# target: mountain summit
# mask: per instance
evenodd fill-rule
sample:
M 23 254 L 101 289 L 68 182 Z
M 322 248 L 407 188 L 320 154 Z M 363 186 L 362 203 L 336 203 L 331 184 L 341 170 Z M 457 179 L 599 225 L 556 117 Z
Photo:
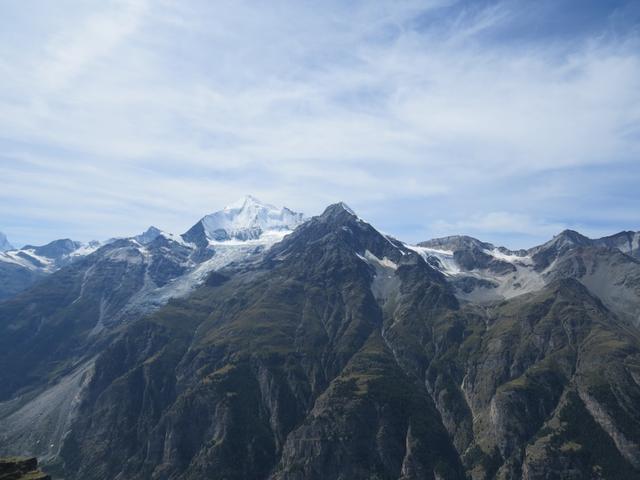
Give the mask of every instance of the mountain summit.
M 6 236 L 1 231 L 0 233 L 0 252 L 6 251 L 10 250 L 14 248 L 9 242 Z
M 186 240 L 200 245 L 210 241 L 245 240 L 251 240 L 259 238 L 263 233 L 270 231 L 276 231 L 280 232 L 293 230 L 303 222 L 303 214 L 294 212 L 286 207 L 278 208 L 272 205 L 264 203 L 252 196 L 248 195 L 237 201 L 227 206 L 222 210 L 205 216 L 188 231 L 183 236 Z

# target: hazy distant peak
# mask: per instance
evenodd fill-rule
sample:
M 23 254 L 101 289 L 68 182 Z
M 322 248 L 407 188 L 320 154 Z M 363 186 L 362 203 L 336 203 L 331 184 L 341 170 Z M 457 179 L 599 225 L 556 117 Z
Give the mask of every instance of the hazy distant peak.
M 11 250 L 14 248 L 9 242 L 6 236 L 6 235 L 1 232 L 0 233 L 0 252 Z

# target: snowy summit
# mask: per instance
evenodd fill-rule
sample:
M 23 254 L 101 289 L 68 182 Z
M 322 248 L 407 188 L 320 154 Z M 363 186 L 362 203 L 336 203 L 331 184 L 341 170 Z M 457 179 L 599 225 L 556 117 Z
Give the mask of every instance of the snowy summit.
M 295 212 L 285 207 L 279 208 L 261 201 L 252 196 L 248 195 L 240 200 L 227 206 L 222 210 L 205 216 L 199 221 L 207 238 L 212 241 L 223 241 L 232 239 L 241 240 L 258 239 L 263 233 L 271 231 L 288 231 L 294 229 L 303 222 L 303 214 Z

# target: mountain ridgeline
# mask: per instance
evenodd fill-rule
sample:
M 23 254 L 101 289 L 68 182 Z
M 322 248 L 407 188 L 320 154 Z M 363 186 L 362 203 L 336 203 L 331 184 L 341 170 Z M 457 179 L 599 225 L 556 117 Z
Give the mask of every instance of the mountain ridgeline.
M 0 454 L 36 454 L 50 472 L 65 479 L 171 480 L 222 479 L 228 480 L 467 479 L 640 479 L 640 234 L 629 232 L 594 240 L 568 230 L 538 248 L 513 251 L 468 237 L 446 237 L 411 246 L 382 234 L 340 202 L 309 220 L 287 209 L 278 209 L 248 197 L 222 211 L 206 216 L 181 237 L 151 229 L 140 236 L 110 241 L 45 273 L 32 285 L 0 302 Z

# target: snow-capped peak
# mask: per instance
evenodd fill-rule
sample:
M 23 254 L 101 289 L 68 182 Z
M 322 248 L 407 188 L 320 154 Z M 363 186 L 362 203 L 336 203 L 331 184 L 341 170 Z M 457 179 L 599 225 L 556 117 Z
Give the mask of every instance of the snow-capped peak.
M 252 196 L 248 195 L 237 201 L 227 206 L 222 210 L 203 217 L 200 222 L 206 236 L 209 240 L 218 241 L 233 239 L 244 240 L 255 239 L 261 236 L 264 232 L 273 231 L 293 230 L 303 222 L 303 214 L 292 211 L 285 207 L 279 208 L 261 201 Z
M 1 232 L 0 233 L 0 252 L 2 252 L 14 249 L 14 248 L 8 241 L 6 236 Z
M 251 195 L 245 195 L 245 196 L 234 202 L 224 207 L 224 211 L 236 210 L 240 210 L 252 206 L 259 206 L 270 209 L 278 209 L 274 206 L 263 202 Z

